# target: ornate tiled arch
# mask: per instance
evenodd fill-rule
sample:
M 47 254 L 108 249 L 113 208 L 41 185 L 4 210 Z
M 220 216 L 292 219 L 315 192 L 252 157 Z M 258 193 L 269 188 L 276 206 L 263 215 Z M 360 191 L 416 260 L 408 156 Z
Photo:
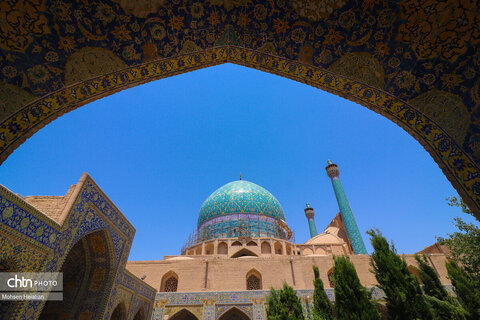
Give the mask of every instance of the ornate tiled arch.
M 226 45 L 165 59 L 156 60 L 101 76 L 63 88 L 33 102 L 4 121 L 0 126 L 0 160 L 5 160 L 12 151 L 42 127 L 63 114 L 87 103 L 125 89 L 151 81 L 203 68 L 228 62 L 246 66 L 278 75 L 313 86 L 356 102 L 386 117 L 404 129 L 418 141 L 430 154 L 459 193 L 471 207 L 478 211 L 480 207 L 480 170 L 473 160 L 462 149 L 451 136 L 444 131 L 440 126 L 412 105 L 382 90 L 321 68 L 257 51 L 230 45 Z
M 95 307 L 96 313 L 104 315 L 104 319 L 109 319 L 119 285 L 135 293 L 135 303 L 145 305 L 146 315 L 150 314 L 155 290 L 124 269 L 135 231 L 133 227 L 88 175 L 84 174 L 77 185 L 72 197 L 72 202 L 67 209 L 68 213 L 63 222 L 56 222 L 35 208 L 29 203 L 0 185 L 0 244 L 3 249 L 0 253 L 0 260 L 9 259 L 14 256 L 21 271 L 52 272 L 59 271 L 72 247 L 82 239 L 93 239 L 89 236 L 102 235 L 100 242 L 100 237 L 90 244 L 93 251 L 97 250 L 104 260 L 105 256 L 110 257 L 108 264 L 102 265 L 107 269 L 105 273 L 92 271 L 91 276 L 96 278 L 95 283 L 106 283 L 105 290 L 100 290 L 102 295 Z M 43 303 L 39 301 L 25 301 L 16 312 L 14 319 L 35 319 L 40 314 Z

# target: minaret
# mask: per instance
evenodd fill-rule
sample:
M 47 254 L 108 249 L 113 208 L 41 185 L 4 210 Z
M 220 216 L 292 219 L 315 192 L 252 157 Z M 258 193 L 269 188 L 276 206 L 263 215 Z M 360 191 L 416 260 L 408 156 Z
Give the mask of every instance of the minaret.
M 312 238 L 318 235 L 314 219 L 314 212 L 313 207 L 312 209 L 308 203 L 306 204 L 306 208 L 304 209 L 305 213 L 306 218 L 307 216 L 309 226 L 310 234 L 311 238 Z
M 339 177 L 340 173 L 336 164 L 333 164 L 331 160 L 328 160 L 326 170 L 328 175 L 331 179 L 333 187 L 337 201 L 345 228 L 348 236 L 352 245 L 353 250 L 355 254 L 367 254 L 365 246 L 359 230 L 355 220 Z

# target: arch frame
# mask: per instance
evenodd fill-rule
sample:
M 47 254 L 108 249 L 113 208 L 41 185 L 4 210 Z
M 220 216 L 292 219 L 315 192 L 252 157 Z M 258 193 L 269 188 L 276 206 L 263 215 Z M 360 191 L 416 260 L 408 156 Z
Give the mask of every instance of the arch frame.
M 263 279 L 262 275 L 257 269 L 253 268 L 247 272 L 245 277 L 246 285 L 246 290 L 263 290 Z M 248 289 L 248 281 L 251 276 L 255 276 L 259 281 L 260 286 L 259 287 L 258 289 Z
M 176 290 L 174 291 L 173 292 L 177 292 L 178 290 L 179 277 L 177 273 L 175 271 L 171 270 L 169 270 L 162 276 L 161 281 L 160 290 L 158 291 L 163 292 L 171 292 L 173 291 L 165 291 L 165 289 L 166 281 L 168 281 L 171 277 L 175 278 L 177 282 L 176 286 Z
M 271 73 L 315 87 L 355 102 L 387 118 L 402 128 L 419 142 L 439 166 L 447 178 L 480 220 L 480 169 L 466 152 L 435 122 L 406 102 L 382 90 L 352 79 L 312 65 L 275 56 L 254 50 L 228 44 L 191 53 L 152 61 L 107 74 L 60 89 L 30 103 L 0 124 L 0 162 L 4 161 L 18 146 L 44 126 L 65 113 L 103 97 L 140 84 L 207 67 L 227 63 L 232 63 Z
M 128 311 L 126 305 L 127 304 L 123 301 L 118 301 L 114 308 L 113 308 L 112 312 L 110 316 L 110 320 L 112 320 L 112 318 L 114 314 L 117 309 L 117 308 L 121 307 L 121 311 L 122 310 L 124 315 L 124 319 L 127 320 L 128 318 Z
M 264 255 L 271 254 L 272 254 L 272 247 L 269 241 L 264 240 L 264 241 L 261 242 L 260 248 L 261 254 L 266 254 Z
M 216 319 L 218 320 L 222 320 L 222 318 L 226 316 L 230 313 L 235 312 L 241 313 L 245 318 L 246 319 L 251 319 L 251 317 L 249 316 L 242 310 L 236 306 L 233 306 L 223 311 L 221 314 L 217 315 Z
M 257 258 L 259 257 L 257 254 L 250 250 L 246 248 L 241 248 L 230 256 L 230 258 L 237 258 L 245 256 L 248 256 Z
M 198 317 L 191 311 L 186 307 L 182 308 L 170 316 L 168 318 L 173 320 L 181 314 L 184 313 L 186 313 L 195 318 L 198 319 Z
M 117 264 L 115 258 L 115 253 L 113 247 L 113 243 L 110 231 L 108 228 L 99 228 L 90 230 L 73 239 L 72 243 L 66 251 L 58 265 L 57 271 L 59 272 L 63 267 L 72 249 L 77 245 L 81 245 L 83 250 L 85 251 L 86 259 L 85 264 L 86 262 L 85 274 L 80 284 L 79 292 L 81 292 L 92 283 L 86 280 L 92 280 L 89 276 L 93 276 L 95 271 L 93 263 L 91 260 L 92 255 L 90 251 L 94 250 L 91 241 L 91 237 L 98 233 L 102 233 L 105 240 L 104 246 L 105 246 L 104 250 L 108 253 L 108 261 L 105 263 L 109 266 L 109 270 L 107 270 L 105 279 L 103 281 L 103 291 L 99 294 L 102 298 L 100 307 L 97 310 L 97 316 L 102 316 L 107 308 L 108 302 L 111 296 L 113 284 L 117 273 Z M 73 311 L 77 312 L 80 311 L 80 301 L 75 301 L 73 307 Z M 41 314 L 47 302 L 43 302 L 37 313 Z
M 147 318 L 145 310 L 145 306 L 143 304 L 139 306 L 133 314 L 133 320 L 138 320 L 136 319 L 137 315 L 141 315 L 139 316 L 142 317 L 142 320 L 147 320 Z
M 229 250 L 227 242 L 223 241 L 220 241 L 218 244 L 216 249 L 217 255 L 223 255 L 228 256 L 228 252 Z

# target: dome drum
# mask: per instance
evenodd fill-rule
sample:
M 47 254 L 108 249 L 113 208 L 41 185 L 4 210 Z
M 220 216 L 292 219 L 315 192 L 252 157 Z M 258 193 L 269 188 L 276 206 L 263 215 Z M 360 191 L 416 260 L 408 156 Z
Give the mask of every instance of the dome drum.
M 288 228 L 285 228 L 285 217 L 283 209 L 277 199 L 269 192 L 265 189 L 253 183 L 243 180 L 237 180 L 229 183 L 219 188 L 208 197 L 203 204 L 200 210 L 197 229 L 197 241 L 203 241 L 208 239 L 238 237 L 273 237 L 283 239 L 288 239 L 289 235 Z
M 198 230 L 197 241 L 203 241 L 218 238 L 256 237 L 271 237 L 288 240 L 289 233 L 279 225 L 278 220 L 273 218 L 254 214 L 232 214 L 234 215 L 221 216 L 208 221 L 202 224 Z

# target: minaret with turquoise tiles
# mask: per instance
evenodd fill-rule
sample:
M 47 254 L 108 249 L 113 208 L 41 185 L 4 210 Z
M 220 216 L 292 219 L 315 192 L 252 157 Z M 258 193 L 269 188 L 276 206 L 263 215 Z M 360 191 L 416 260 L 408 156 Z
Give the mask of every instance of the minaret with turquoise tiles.
M 366 248 L 355 220 L 344 190 L 339 177 L 340 172 L 337 165 L 333 164 L 331 160 L 328 160 L 326 170 L 328 175 L 331 179 L 333 187 L 343 222 L 345 226 L 346 231 L 351 243 L 353 250 L 355 254 L 367 254 Z
M 318 235 L 314 219 L 314 212 L 313 207 L 312 209 L 308 203 L 306 204 L 306 208 L 304 209 L 305 213 L 305 215 L 307 218 L 309 226 L 310 234 L 311 238 L 312 238 Z

